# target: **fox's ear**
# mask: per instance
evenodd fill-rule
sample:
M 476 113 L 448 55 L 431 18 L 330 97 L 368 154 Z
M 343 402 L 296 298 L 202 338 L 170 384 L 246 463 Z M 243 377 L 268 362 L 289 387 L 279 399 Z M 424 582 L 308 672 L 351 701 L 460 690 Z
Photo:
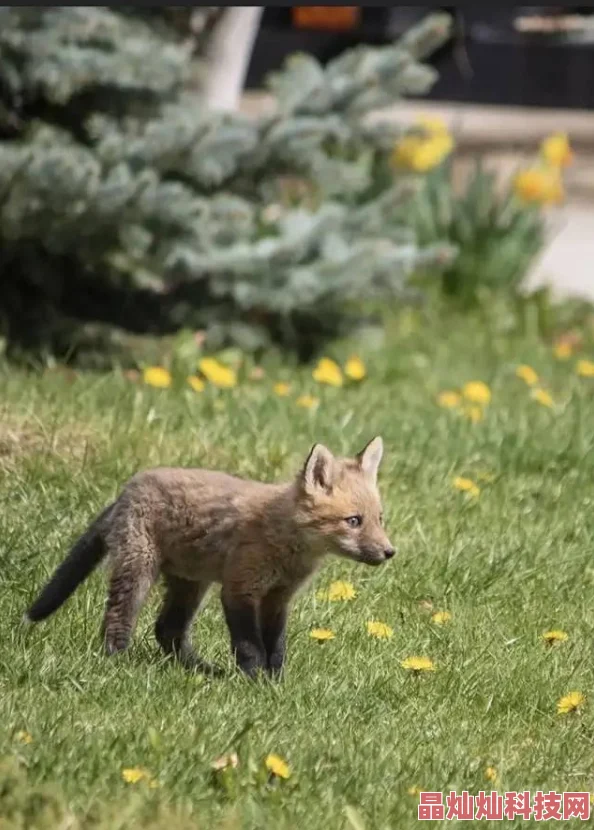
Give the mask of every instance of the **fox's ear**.
M 304 485 L 306 489 L 311 491 L 319 488 L 330 490 L 332 486 L 334 469 L 334 458 L 332 454 L 326 447 L 321 444 L 315 444 L 312 448 L 304 466 L 302 476 Z
M 361 452 L 357 456 L 360 467 L 364 474 L 376 481 L 378 471 L 383 455 L 383 442 L 381 437 L 377 436 L 371 440 Z

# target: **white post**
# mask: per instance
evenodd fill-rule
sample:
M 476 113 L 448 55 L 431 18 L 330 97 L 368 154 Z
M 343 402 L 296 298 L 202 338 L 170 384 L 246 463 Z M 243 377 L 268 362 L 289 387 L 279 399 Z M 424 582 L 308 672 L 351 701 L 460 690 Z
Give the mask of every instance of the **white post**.
M 207 46 L 207 60 L 208 72 L 204 92 L 207 104 L 213 109 L 224 111 L 236 111 L 244 85 L 249 63 L 264 7 L 229 7 L 222 16 L 211 35 L 211 41 Z

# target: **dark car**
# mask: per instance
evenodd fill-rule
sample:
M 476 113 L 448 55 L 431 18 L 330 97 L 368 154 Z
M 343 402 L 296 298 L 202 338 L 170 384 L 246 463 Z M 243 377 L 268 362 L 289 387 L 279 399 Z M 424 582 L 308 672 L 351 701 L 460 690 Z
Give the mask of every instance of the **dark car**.
M 297 6 L 293 7 L 266 7 L 249 69 L 247 83 L 252 88 L 261 86 L 267 72 L 279 68 L 287 55 L 295 51 L 304 51 L 314 55 L 324 63 L 348 48 L 361 43 L 380 45 L 392 41 L 431 11 L 444 10 L 453 14 L 455 22 L 454 35 L 449 43 L 432 56 L 431 62 L 439 71 L 439 80 L 429 94 L 429 99 L 507 105 L 594 108 L 594 9 L 590 7 L 517 7 L 477 10 L 455 7 L 384 6 L 380 7 Z

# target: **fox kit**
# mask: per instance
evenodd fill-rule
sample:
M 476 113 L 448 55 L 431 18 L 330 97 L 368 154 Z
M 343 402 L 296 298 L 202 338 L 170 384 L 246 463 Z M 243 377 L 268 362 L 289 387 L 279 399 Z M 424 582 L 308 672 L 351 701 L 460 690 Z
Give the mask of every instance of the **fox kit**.
M 376 478 L 383 451 L 382 438 L 376 437 L 353 459 L 335 458 L 327 448 L 316 443 L 297 477 L 288 484 L 261 483 L 203 469 L 157 468 L 139 473 L 129 480 L 119 498 L 102 512 L 76 544 L 29 609 L 26 618 L 35 623 L 54 613 L 103 559 L 109 556 L 111 573 L 102 630 L 106 652 L 111 655 L 128 647 L 140 609 L 161 573 L 167 587 L 155 630 L 160 647 L 189 667 L 216 672 L 193 652 L 188 633 L 194 616 L 212 582 L 222 584 L 221 599 L 237 665 L 250 677 L 262 670 L 274 675 L 282 668 L 285 652 L 285 630 L 289 603 L 298 588 L 311 576 L 327 552 L 370 565 L 379 565 L 392 557 L 395 551 L 382 527 L 382 513 Z

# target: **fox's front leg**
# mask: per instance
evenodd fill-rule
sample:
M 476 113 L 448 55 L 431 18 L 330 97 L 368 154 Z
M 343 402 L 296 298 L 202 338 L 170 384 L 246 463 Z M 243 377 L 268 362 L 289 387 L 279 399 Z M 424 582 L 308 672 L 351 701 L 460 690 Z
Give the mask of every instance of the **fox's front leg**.
M 277 675 L 282 669 L 286 651 L 286 629 L 288 613 L 288 603 L 291 595 L 283 589 L 274 589 L 263 599 L 261 610 L 261 621 L 262 635 L 267 657 L 267 668 L 270 674 Z
M 255 677 L 259 670 L 265 670 L 267 666 L 267 658 L 260 627 L 258 604 L 250 594 L 238 595 L 223 588 L 222 599 L 225 617 L 230 633 L 232 650 L 238 665 L 242 671 L 250 677 Z

